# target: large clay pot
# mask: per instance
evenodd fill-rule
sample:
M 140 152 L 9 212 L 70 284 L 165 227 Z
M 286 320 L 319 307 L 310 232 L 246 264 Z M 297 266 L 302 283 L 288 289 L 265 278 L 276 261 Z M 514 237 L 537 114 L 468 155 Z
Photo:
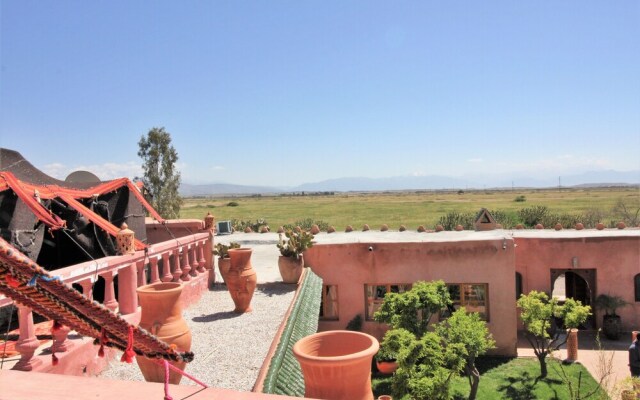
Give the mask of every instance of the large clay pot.
M 230 263 L 230 258 L 223 258 L 219 257 L 218 260 L 218 268 L 224 282 L 226 283 L 226 278 L 230 269 L 231 264 Z
M 379 343 L 374 337 L 361 332 L 351 331 L 325 331 L 302 338 L 293 346 L 293 352 L 301 367 L 305 383 L 305 397 L 322 399 L 369 400 L 374 399 L 371 384 L 371 365 L 372 359 L 379 349 Z
M 156 336 L 161 340 L 167 343 L 176 345 L 178 351 L 189 351 L 191 347 L 191 331 L 182 316 L 182 306 L 180 300 L 183 286 L 179 281 L 153 284 L 139 287 L 137 291 L 141 308 L 141 318 L 139 326 Z M 163 366 L 158 364 L 155 359 L 148 359 L 142 356 L 136 356 L 137 362 L 146 381 L 153 382 L 164 382 L 165 374 Z M 169 382 L 173 384 L 178 384 L 183 376 L 171 370 Z M 183 370 L 187 364 L 182 362 L 170 362 L 175 366 Z
M 613 340 L 618 340 L 620 336 L 621 324 L 621 320 L 620 316 L 616 315 L 604 315 L 603 318 L 603 324 L 602 328 L 603 332 L 608 339 Z
M 386 375 L 392 374 L 397 370 L 398 366 L 398 365 L 396 361 L 376 361 L 376 366 L 379 372 Z
M 281 276 L 284 283 L 298 283 L 303 270 L 304 264 L 304 260 L 302 254 L 298 259 L 291 257 L 280 256 L 278 260 L 278 264 Z
M 578 359 L 578 329 L 573 328 L 567 330 L 567 361 L 574 362 Z
M 229 249 L 230 263 L 230 268 L 226 278 L 226 283 L 230 294 L 235 305 L 234 313 L 243 313 L 252 311 L 250 304 L 253 295 L 257 285 L 257 278 L 255 270 L 252 267 L 251 261 L 252 249 L 248 248 L 239 248 L 235 249 Z

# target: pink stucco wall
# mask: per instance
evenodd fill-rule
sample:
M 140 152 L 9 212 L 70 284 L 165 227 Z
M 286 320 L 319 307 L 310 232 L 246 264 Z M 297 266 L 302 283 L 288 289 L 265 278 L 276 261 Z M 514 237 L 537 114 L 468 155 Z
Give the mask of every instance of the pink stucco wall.
M 305 252 L 305 264 L 323 279 L 325 285 L 338 285 L 339 321 L 320 321 L 318 330 L 344 329 L 349 321 L 358 314 L 365 316 L 365 284 L 404 284 L 422 280 L 443 280 L 447 283 L 488 283 L 489 320 L 488 326 L 496 342 L 495 354 L 515 356 L 517 340 L 515 297 L 515 257 L 513 239 L 494 239 L 488 240 L 473 240 L 440 242 L 319 244 Z M 363 331 L 381 339 L 387 327 L 374 321 L 364 321 Z
M 627 331 L 636 330 L 640 327 L 640 302 L 634 302 L 634 276 L 640 273 L 640 236 L 598 236 L 587 231 L 582 237 L 559 238 L 529 237 L 515 237 L 516 249 L 516 271 L 523 275 L 523 289 L 524 293 L 535 290 L 551 293 L 551 269 L 565 269 L 573 271 L 586 270 L 595 270 L 596 280 L 593 298 L 602 293 L 620 296 L 628 302 L 628 306 L 618 309 L 617 312 L 621 317 L 623 329 Z M 597 326 L 601 327 L 603 313 L 595 309 Z M 576 257 L 575 267 L 572 260 Z
M 156 221 L 148 219 L 146 223 L 146 231 L 148 242 L 150 244 L 162 242 L 176 238 L 202 232 L 204 227 L 204 223 L 203 220 L 193 219 L 184 219 L 168 220 L 163 224 Z

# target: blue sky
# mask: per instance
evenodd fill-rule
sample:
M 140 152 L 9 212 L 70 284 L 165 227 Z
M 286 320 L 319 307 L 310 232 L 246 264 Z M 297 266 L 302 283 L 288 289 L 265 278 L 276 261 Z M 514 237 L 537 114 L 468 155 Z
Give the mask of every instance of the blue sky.
M 640 1 L 547 1 L 153 1 L 33 1 L 3 0 L 0 5 L 0 146 L 18 150 L 36 166 L 61 179 L 75 169 L 89 169 L 103 179 L 140 174 L 137 142 L 151 127 L 162 126 L 171 133 L 184 183 L 224 182 L 241 184 L 283 186 L 351 176 L 442 175 L 464 177 L 492 175 L 544 177 L 606 169 L 640 170 Z

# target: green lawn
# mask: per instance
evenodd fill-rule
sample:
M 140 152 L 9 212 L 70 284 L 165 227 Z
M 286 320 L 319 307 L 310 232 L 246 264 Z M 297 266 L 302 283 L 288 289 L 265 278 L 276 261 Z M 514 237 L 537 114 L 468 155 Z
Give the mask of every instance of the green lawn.
M 478 362 L 481 375 L 477 399 L 482 400 L 488 399 L 533 400 L 537 399 L 560 400 L 571 399 L 567 385 L 560 377 L 560 367 L 557 361 L 549 360 L 549 374 L 547 378 L 538 380 L 540 370 L 538 360 L 527 358 L 505 359 L 488 357 Z M 597 383 L 585 368 L 579 364 L 571 364 L 562 366 L 577 387 L 578 377 L 582 377 L 580 391 L 584 394 L 589 393 L 597 387 Z M 452 384 L 452 399 L 466 399 L 469 393 L 469 384 L 466 378 L 456 377 Z M 375 396 L 391 393 L 391 377 L 374 376 L 372 382 Z M 590 399 L 608 399 L 605 393 L 599 392 Z
M 401 224 L 414 231 L 420 224 L 430 229 L 434 227 L 439 218 L 450 212 L 467 213 L 477 213 L 482 207 L 515 215 L 519 209 L 545 205 L 554 214 L 565 213 L 575 215 L 597 212 L 604 223 L 620 220 L 620 216 L 611 212 L 618 199 L 622 199 L 635 210 L 640 206 L 640 190 L 636 188 L 612 188 L 608 189 L 519 190 L 450 192 L 423 191 L 372 193 L 337 193 L 332 196 L 272 196 L 225 198 L 186 198 L 181 213 L 181 217 L 202 219 L 209 211 L 219 220 L 250 220 L 265 219 L 272 228 L 309 218 L 326 222 L 342 232 L 348 224 L 359 230 L 365 223 L 376 231 L 383 224 L 388 224 L 390 229 L 397 230 Z M 526 202 L 514 201 L 517 196 L 525 196 Z M 226 206 L 231 202 L 238 202 L 238 207 Z

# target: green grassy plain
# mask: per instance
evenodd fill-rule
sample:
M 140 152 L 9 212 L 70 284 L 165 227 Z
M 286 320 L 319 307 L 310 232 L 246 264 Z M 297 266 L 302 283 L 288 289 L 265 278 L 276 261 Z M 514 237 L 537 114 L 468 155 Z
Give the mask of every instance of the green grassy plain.
M 388 224 L 390 229 L 397 229 L 401 224 L 414 231 L 420 224 L 432 229 L 440 218 L 449 212 L 475 213 L 484 208 L 515 214 L 521 209 L 536 206 L 546 206 L 551 213 L 579 215 L 590 212 L 598 212 L 602 217 L 602 222 L 609 223 L 620 220 L 621 216 L 611 212 L 615 205 L 621 199 L 636 210 L 640 206 L 640 188 L 541 189 L 490 191 L 479 190 L 460 193 L 453 191 L 428 191 L 361 193 L 337 193 L 331 196 L 293 196 L 289 195 L 250 197 L 186 198 L 181 211 L 181 218 L 202 218 L 210 211 L 218 220 L 266 220 L 272 228 L 309 218 L 323 221 L 340 231 L 350 224 L 357 230 L 367 223 L 373 229 L 378 229 L 383 224 Z M 526 202 L 513 201 L 518 196 L 525 196 Z M 237 207 L 227 206 L 230 202 L 238 203 Z

